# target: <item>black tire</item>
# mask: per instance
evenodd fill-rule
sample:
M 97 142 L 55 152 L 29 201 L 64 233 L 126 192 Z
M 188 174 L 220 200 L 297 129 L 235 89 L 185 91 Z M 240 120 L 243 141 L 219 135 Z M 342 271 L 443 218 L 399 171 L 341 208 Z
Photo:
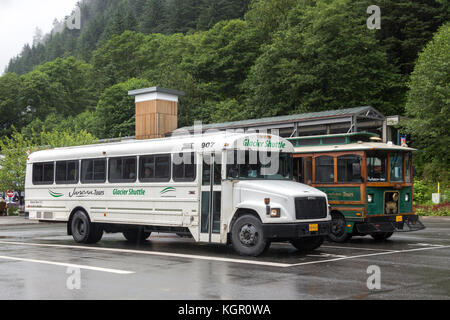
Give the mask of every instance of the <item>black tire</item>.
M 379 232 L 375 233 L 372 233 L 371 236 L 375 241 L 383 241 L 387 239 L 393 235 L 393 232 Z
M 350 239 L 351 235 L 346 231 L 346 221 L 343 215 L 339 213 L 333 212 L 332 214 L 331 212 L 332 218 L 330 232 L 328 236 L 328 237 L 331 241 L 341 243 L 346 241 Z
M 317 237 L 309 237 L 294 239 L 289 242 L 294 246 L 294 247 L 300 251 L 309 252 L 314 250 L 318 248 L 322 245 L 324 241 L 324 237 L 320 236 L 315 236 Z
M 90 222 L 88 215 L 84 212 L 80 210 L 75 213 L 72 218 L 71 224 L 71 228 L 73 239 L 78 243 L 82 243 L 87 244 L 92 243 L 96 243 L 102 239 L 103 233 L 103 229 L 97 224 Z
M 151 233 L 152 232 L 144 232 L 141 227 L 137 229 L 131 229 L 123 232 L 124 237 L 130 242 L 135 243 L 139 243 L 144 242 L 150 237 Z
M 261 221 L 254 216 L 250 215 L 243 215 L 237 219 L 233 225 L 231 232 L 231 239 L 232 245 L 234 249 L 238 254 L 248 256 L 257 256 L 261 254 L 268 249 L 270 245 L 268 240 L 264 236 L 262 225 Z

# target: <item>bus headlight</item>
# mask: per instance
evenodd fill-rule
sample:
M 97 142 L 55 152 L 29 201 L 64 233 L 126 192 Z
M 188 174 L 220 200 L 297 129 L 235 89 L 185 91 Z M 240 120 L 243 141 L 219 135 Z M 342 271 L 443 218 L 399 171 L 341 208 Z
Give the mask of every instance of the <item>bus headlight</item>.
M 368 200 L 367 198 L 368 203 L 372 203 L 373 201 L 373 195 L 372 194 L 368 194 Z
M 276 218 L 274 217 L 280 217 L 280 208 L 271 208 L 270 215 L 270 217 Z
M 410 197 L 409 193 L 406 193 L 405 196 L 405 202 L 409 202 L 409 197 Z

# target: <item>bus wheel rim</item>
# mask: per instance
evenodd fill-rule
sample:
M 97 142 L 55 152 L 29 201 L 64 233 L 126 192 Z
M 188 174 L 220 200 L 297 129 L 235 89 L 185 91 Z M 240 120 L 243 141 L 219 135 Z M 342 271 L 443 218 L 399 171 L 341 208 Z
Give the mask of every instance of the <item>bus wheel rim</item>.
M 239 239 L 241 243 L 247 246 L 253 246 L 257 243 L 258 239 L 258 234 L 257 230 L 255 226 L 251 224 L 247 224 L 243 226 L 242 227 L 239 234 Z
M 76 228 L 77 232 L 81 235 L 84 235 L 86 231 L 86 227 L 84 221 L 80 219 L 77 221 Z
M 345 222 L 342 220 L 344 219 L 338 219 L 334 221 L 333 222 L 331 227 L 331 231 L 334 235 L 338 235 L 339 236 L 343 234 L 345 230 L 345 226 L 344 228 Z

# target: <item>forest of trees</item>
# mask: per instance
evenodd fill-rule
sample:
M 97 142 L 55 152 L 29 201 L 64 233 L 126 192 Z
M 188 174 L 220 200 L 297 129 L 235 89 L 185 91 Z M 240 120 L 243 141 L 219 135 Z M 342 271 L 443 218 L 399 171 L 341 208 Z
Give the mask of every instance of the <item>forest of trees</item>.
M 190 125 L 197 119 L 207 123 L 370 105 L 387 115 L 397 114 L 423 118 L 436 116 L 435 110 L 421 116 L 413 111 L 421 108 L 411 91 L 418 87 L 420 70 L 415 70 L 417 59 L 424 65 L 428 60 L 426 46 L 433 41 L 448 41 L 449 28 L 440 27 L 450 18 L 448 1 L 441 0 L 204 0 L 82 0 L 79 4 L 82 16 L 82 28 L 45 36 L 33 45 L 26 45 L 18 56 L 12 59 L 0 81 L 0 137 L 9 136 L 16 130 L 29 137 L 37 132 L 69 129 L 78 132 L 89 132 L 98 139 L 134 135 L 134 100 L 126 94 L 128 90 L 151 86 L 159 86 L 186 91 L 180 102 L 179 126 Z M 382 12 L 381 30 L 367 29 L 367 6 L 378 4 Z M 441 102 L 449 108 L 448 51 L 441 54 L 445 65 Z M 422 138 L 411 125 L 407 128 L 418 145 Z M 432 124 L 441 127 L 444 133 L 449 131 L 448 122 Z M 445 34 L 433 40 L 439 30 Z M 446 156 L 439 158 L 449 161 L 446 149 Z M 437 151 L 426 149 L 429 154 Z M 443 167 L 448 171 L 448 162 Z

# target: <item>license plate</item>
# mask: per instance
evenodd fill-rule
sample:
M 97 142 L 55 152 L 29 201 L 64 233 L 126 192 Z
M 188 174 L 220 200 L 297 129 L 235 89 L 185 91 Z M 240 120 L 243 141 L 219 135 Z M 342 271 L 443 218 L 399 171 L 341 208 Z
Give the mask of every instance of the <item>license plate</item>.
M 318 224 L 309 224 L 309 231 L 311 232 L 318 231 Z
M 402 222 L 403 220 L 402 216 L 396 216 L 396 222 Z

